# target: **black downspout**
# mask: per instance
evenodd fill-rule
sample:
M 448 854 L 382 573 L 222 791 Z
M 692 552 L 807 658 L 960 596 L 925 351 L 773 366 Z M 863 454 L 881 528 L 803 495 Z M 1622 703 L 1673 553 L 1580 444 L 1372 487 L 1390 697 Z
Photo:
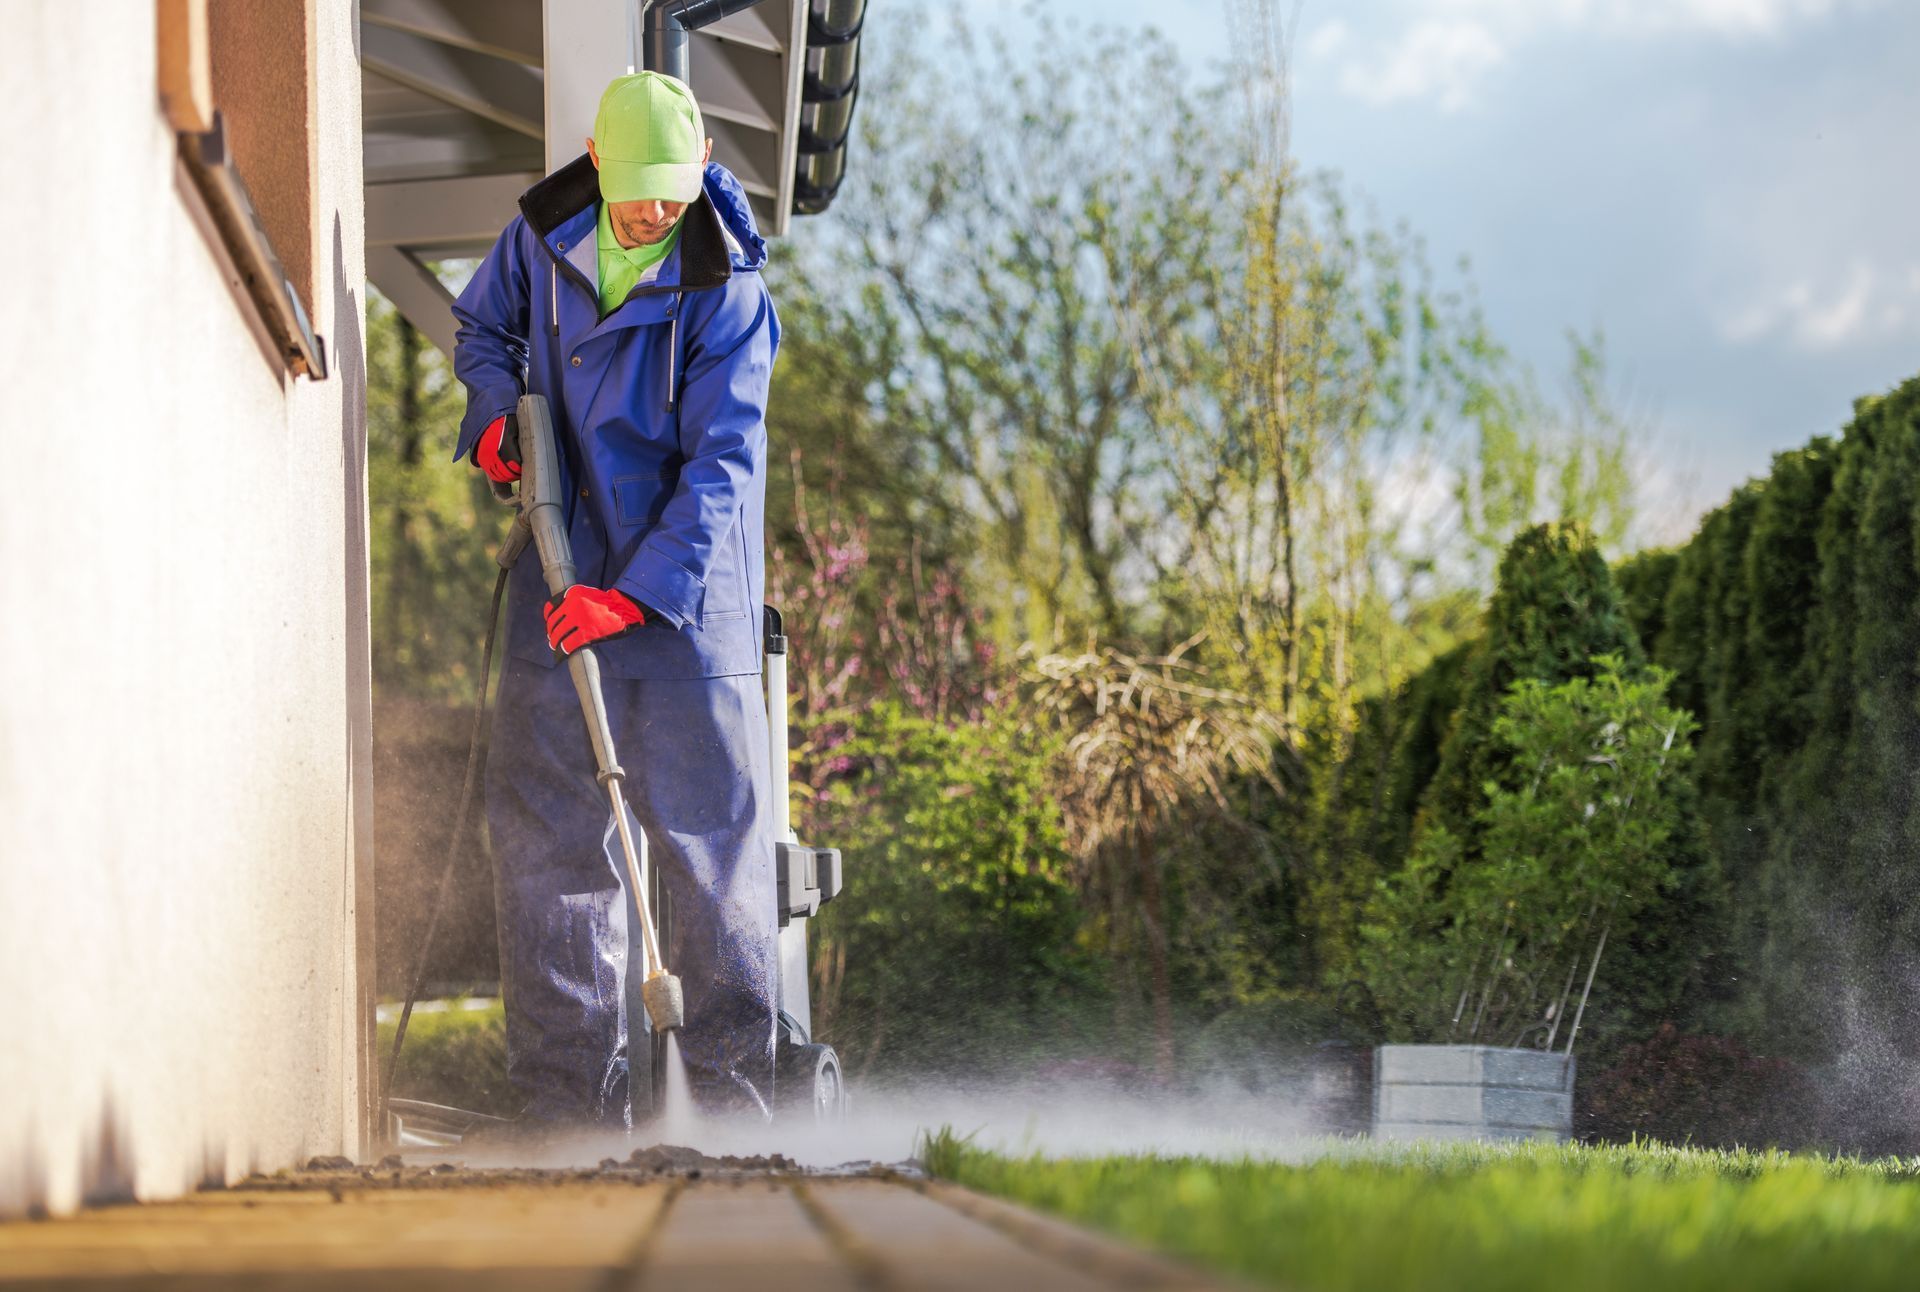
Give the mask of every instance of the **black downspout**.
M 638 0 L 642 7 L 644 69 L 666 73 L 684 82 L 689 81 L 689 33 L 756 5 L 760 0 Z

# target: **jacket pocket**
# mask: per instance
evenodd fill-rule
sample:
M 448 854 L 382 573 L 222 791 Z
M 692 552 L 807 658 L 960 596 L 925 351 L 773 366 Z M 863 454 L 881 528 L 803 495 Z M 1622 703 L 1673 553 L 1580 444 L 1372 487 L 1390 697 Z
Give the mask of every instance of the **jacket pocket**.
M 677 484 L 678 474 L 677 469 L 651 473 L 623 475 L 613 478 L 612 485 L 617 519 L 623 526 L 651 526 L 660 520 Z

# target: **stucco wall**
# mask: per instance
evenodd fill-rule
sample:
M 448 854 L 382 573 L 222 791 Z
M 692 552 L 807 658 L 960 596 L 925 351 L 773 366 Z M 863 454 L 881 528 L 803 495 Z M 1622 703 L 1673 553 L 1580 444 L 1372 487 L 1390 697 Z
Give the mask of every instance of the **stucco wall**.
M 157 104 L 152 0 L 11 0 L 0 7 L 0 148 L 9 200 L 0 204 L 0 252 L 8 259 L 0 335 L 0 1021 L 0 1214 L 72 1208 L 84 1195 L 155 1197 L 317 1153 L 356 1151 L 363 1087 L 355 929 L 362 916 L 355 840 L 365 837 L 366 696 L 363 324 L 358 82 L 350 0 L 318 0 L 313 37 L 317 66 L 313 313 L 333 370 L 326 382 L 294 381 L 263 354 L 178 188 L 174 142 Z

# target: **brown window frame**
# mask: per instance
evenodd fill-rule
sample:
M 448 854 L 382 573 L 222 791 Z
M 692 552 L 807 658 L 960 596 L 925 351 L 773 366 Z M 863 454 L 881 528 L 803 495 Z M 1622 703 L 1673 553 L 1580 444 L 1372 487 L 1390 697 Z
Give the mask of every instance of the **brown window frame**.
M 287 370 L 319 382 L 328 375 L 325 343 L 315 332 L 299 293 L 291 282 L 235 162 L 223 119 L 214 99 L 207 0 L 156 0 L 158 82 L 164 114 L 175 133 L 180 157 L 219 240 L 217 250 L 243 289 L 241 297 Z

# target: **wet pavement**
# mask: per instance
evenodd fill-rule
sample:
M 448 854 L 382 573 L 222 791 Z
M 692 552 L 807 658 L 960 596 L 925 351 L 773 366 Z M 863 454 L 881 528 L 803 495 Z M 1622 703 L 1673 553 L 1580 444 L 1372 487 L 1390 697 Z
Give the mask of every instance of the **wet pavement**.
M 301 1292 L 454 1292 L 576 1292 L 682 1288 L 704 1292 L 807 1292 L 990 1289 L 1195 1289 L 1220 1286 L 1193 1271 L 1017 1207 L 888 1167 L 802 1172 L 783 1159 L 713 1159 L 685 1150 L 653 1149 L 589 1170 L 474 1170 L 450 1164 L 418 1165 L 393 1159 L 368 1169 L 338 1160 L 173 1202 L 99 1208 L 68 1219 L 0 1224 L 0 1291 L 25 1288 Z

